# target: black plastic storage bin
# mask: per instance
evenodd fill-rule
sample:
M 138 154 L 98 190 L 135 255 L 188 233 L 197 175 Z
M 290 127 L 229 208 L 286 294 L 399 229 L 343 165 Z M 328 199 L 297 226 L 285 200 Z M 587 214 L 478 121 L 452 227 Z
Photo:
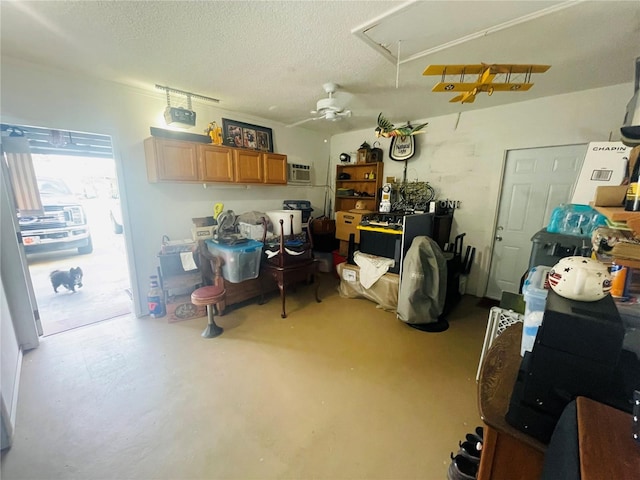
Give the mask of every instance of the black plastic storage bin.
M 305 200 L 283 200 L 283 210 L 302 210 L 302 223 L 305 224 L 307 223 L 311 215 L 312 210 L 311 203 Z
M 592 248 L 591 241 L 589 237 L 576 236 L 549 232 L 545 228 L 536 233 L 531 239 L 532 246 L 529 263 L 529 270 L 534 267 L 542 265 L 552 267 L 562 258 L 570 256 L 590 256 Z

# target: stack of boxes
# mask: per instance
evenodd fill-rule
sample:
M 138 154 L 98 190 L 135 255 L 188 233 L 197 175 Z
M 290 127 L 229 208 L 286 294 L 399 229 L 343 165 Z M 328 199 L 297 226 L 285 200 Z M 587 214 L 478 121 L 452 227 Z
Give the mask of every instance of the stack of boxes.
M 336 238 L 340 241 L 339 250 L 339 254 L 346 257 L 348 252 L 348 244 L 350 235 L 354 234 L 355 243 L 359 245 L 360 239 L 360 234 L 357 225 L 359 225 L 363 215 L 362 213 L 354 213 L 347 211 L 338 211 L 336 214 Z
M 340 241 L 339 248 L 339 254 L 344 257 L 348 255 L 348 250 L 350 235 L 354 233 L 354 239 L 356 246 L 356 250 L 360 242 L 360 231 L 356 228 L 367 215 L 373 213 L 373 212 L 366 210 L 352 210 L 348 211 L 340 211 L 336 212 L 336 238 Z
M 547 444 L 565 406 L 578 396 L 584 396 L 610 404 L 624 404 L 626 394 L 620 384 L 620 362 L 624 335 L 624 327 L 612 298 L 608 296 L 594 302 L 583 302 L 566 299 L 549 289 L 547 296 L 543 322 L 537 333 L 533 350 L 525 353 L 512 394 L 506 419 L 509 424 Z

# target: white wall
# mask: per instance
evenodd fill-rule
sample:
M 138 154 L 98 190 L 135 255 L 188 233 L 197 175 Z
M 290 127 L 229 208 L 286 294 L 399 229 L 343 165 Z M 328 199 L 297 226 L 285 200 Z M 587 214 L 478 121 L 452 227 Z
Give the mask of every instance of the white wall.
M 620 140 L 619 128 L 622 123 L 627 102 L 634 91 L 631 83 L 611 87 L 591 90 L 493 108 L 464 112 L 465 106 L 460 106 L 462 114 L 412 120 L 414 124 L 429 120 L 425 134 L 416 136 L 416 154 L 408 163 L 407 180 L 428 181 L 436 190 L 439 199 L 461 200 L 461 208 L 455 211 L 452 239 L 456 234 L 466 232 L 465 245 L 474 245 L 478 251 L 467 286 L 467 293 L 483 296 L 486 289 L 501 180 L 506 152 L 511 149 L 564 145 L 597 141 Z M 331 153 L 332 165 L 337 165 L 340 152 L 354 153 L 365 139 L 371 146 L 376 141 L 373 124 L 371 129 L 352 132 L 334 136 L 331 141 Z M 390 139 L 379 139 L 384 153 L 384 174 L 402 179 L 404 163 L 391 161 L 388 157 Z M 399 126 L 406 121 L 395 119 L 389 119 Z
M 211 187 L 204 189 L 202 185 L 152 184 L 147 182 L 143 145 L 143 140 L 150 135 L 149 126 L 163 127 L 159 115 L 167 104 L 165 94 L 150 85 L 148 90 L 138 89 L 37 66 L 2 56 L 1 106 L 3 123 L 38 126 L 112 135 L 123 204 L 127 246 L 134 269 L 132 283 L 137 295 L 136 314 L 146 314 L 146 291 L 148 287 L 148 276 L 155 273 L 161 238 L 164 233 L 173 239 L 190 238 L 191 218 L 212 215 L 214 203 L 220 202 L 237 213 L 253 210 L 263 211 L 281 208 L 284 199 L 306 199 L 311 201 L 315 216 L 322 214 L 325 194 L 325 182 L 329 156 L 329 143 L 323 135 L 303 129 L 287 128 L 279 124 L 224 110 L 213 104 L 196 101 L 192 105 L 197 114 L 198 124 L 189 132 L 202 133 L 210 121 L 221 123 L 222 117 L 273 128 L 274 151 L 288 155 L 289 161 L 313 164 L 316 187 L 299 187 L 259 186 L 248 188 Z
M 322 212 L 325 191 L 323 187 L 298 187 L 204 188 L 200 185 L 154 184 L 147 183 L 142 140 L 149 136 L 149 126 L 162 126 L 157 117 L 166 104 L 164 93 L 154 89 L 142 90 L 40 67 L 3 57 L 1 90 L 2 122 L 109 134 L 113 138 L 124 206 L 128 247 L 131 252 L 140 310 L 135 313 L 146 314 L 145 298 L 148 275 L 155 273 L 157 252 L 162 234 L 175 238 L 188 238 L 192 218 L 211 214 L 214 203 L 220 201 L 237 213 L 256 209 L 262 211 L 281 207 L 283 199 L 310 199 L 316 215 Z M 466 231 L 465 244 L 477 247 L 476 261 L 468 283 L 467 292 L 481 296 L 485 292 L 501 177 L 506 150 L 512 149 L 602 141 L 617 140 L 626 105 L 633 90 L 631 83 L 492 108 L 433 118 L 425 117 L 429 122 L 425 134 L 417 136 L 417 155 L 409 161 L 408 179 L 428 181 L 435 187 L 439 197 L 460 200 L 463 206 L 455 214 L 453 235 Z M 336 135 L 327 143 L 322 135 L 303 129 L 289 128 L 263 120 L 224 110 L 215 105 L 193 101 L 199 124 L 191 132 L 202 133 L 208 122 L 224 117 L 273 128 L 275 150 L 288 155 L 290 160 L 313 163 L 315 185 L 324 185 L 330 157 L 330 184 L 334 183 L 335 169 L 340 152 L 355 152 L 363 141 L 374 142 L 375 118 L 370 129 Z M 385 176 L 402 177 L 403 163 L 390 161 L 387 156 L 390 140 L 380 139 L 385 155 Z M 404 120 L 390 119 L 399 124 Z
M 0 278 L 0 391 L 0 415 L 1 419 L 0 430 L 0 447 L 4 449 L 11 445 L 17 405 L 16 401 L 19 383 L 19 375 L 22 358 L 22 352 L 19 347 L 2 279 Z

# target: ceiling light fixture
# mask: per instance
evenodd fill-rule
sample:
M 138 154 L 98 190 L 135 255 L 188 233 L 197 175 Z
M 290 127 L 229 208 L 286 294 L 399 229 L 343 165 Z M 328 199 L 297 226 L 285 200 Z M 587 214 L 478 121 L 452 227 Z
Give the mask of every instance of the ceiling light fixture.
M 169 125 L 174 126 L 181 126 L 185 125 L 190 127 L 196 125 L 196 112 L 192 110 L 191 99 L 194 98 L 219 103 L 219 99 L 204 96 L 180 90 L 166 86 L 156 84 L 155 87 L 166 92 L 167 104 L 164 113 L 165 122 Z M 177 107 L 172 107 L 170 103 L 170 93 L 178 94 L 186 96 L 187 100 L 187 108 Z

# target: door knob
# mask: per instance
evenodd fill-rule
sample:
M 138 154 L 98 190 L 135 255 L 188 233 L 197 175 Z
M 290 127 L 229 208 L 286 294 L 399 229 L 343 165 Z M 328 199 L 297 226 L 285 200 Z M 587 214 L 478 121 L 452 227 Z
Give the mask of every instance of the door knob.
M 496 236 L 495 239 L 497 241 L 502 241 L 502 237 L 500 236 Z

